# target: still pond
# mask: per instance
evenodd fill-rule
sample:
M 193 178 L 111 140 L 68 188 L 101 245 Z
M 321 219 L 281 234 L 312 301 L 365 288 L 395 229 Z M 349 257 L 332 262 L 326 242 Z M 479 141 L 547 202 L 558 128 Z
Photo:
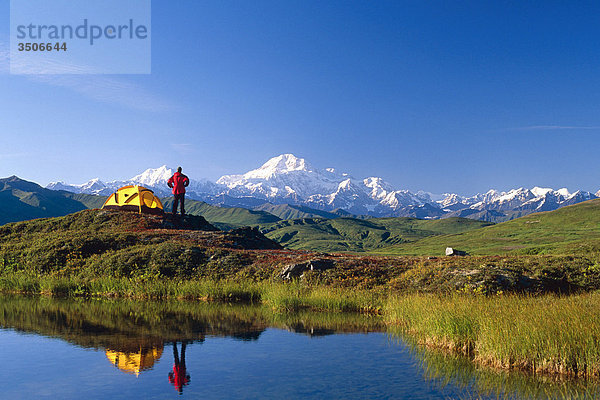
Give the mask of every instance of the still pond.
M 0 399 L 162 399 L 166 398 L 241 399 L 313 399 L 379 399 L 596 398 L 600 393 L 597 382 L 561 381 L 515 372 L 510 373 L 475 367 L 469 360 L 421 349 L 406 338 L 389 332 L 378 318 L 349 314 L 308 313 L 278 314 L 262 307 L 220 305 L 184 302 L 144 302 L 98 299 L 56 299 L 44 297 L 0 296 L 0 360 L 3 371 L 0 375 Z

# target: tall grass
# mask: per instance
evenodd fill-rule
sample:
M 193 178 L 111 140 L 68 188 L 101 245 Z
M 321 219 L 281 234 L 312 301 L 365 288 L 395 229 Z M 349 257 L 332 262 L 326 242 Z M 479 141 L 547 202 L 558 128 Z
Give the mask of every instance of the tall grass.
M 297 311 L 305 308 L 322 311 L 337 312 L 350 312 L 379 313 L 383 304 L 382 298 L 376 294 L 368 291 L 352 291 L 345 289 L 322 286 L 307 286 L 297 282 L 292 282 L 288 284 L 272 284 L 263 286 L 262 301 L 276 310 L 285 311 Z
M 594 379 L 570 379 L 566 377 L 555 376 L 551 377 L 537 375 L 521 371 L 513 371 L 482 368 L 467 358 L 445 352 L 431 351 L 418 345 L 408 337 L 403 342 L 409 344 L 409 350 L 416 359 L 423 374 L 432 385 L 442 387 L 453 385 L 460 387 L 464 395 L 460 398 L 471 399 L 491 398 L 508 400 L 535 399 L 561 399 L 568 400 L 597 398 L 600 391 L 600 380 Z
M 170 298 L 233 302 L 250 302 L 259 300 L 263 289 L 261 284 L 243 281 L 218 280 L 188 280 L 166 279 L 140 279 L 105 277 L 89 279 L 74 277 L 58 277 L 47 275 L 36 276 L 24 273 L 15 273 L 15 274 L 0 276 L 0 291 L 7 292 L 56 295 L 61 296 L 98 296 L 155 299 L 170 299 Z
M 421 343 L 443 347 L 470 355 L 475 360 L 481 363 L 498 367 L 523 369 L 538 372 L 600 377 L 600 292 L 566 297 L 553 296 L 531 297 L 513 295 L 494 297 L 455 295 L 448 296 L 416 295 L 390 298 L 384 308 L 385 319 L 401 333 L 407 333 L 417 337 Z
M 238 303 L 242 302 L 266 304 L 274 310 L 285 312 L 305 309 L 335 312 L 350 312 L 379 313 L 383 305 L 383 298 L 375 293 L 364 290 L 352 291 L 346 289 L 315 285 L 306 285 L 300 282 L 255 282 L 247 280 L 213 280 L 209 279 L 197 280 L 162 279 L 161 278 L 139 279 L 106 277 L 89 279 L 74 277 L 55 277 L 48 275 L 37 276 L 25 273 L 15 273 L 0 276 L 0 292 L 10 292 L 36 294 L 45 294 L 57 296 L 95 296 L 152 299 L 180 299 Z
M 354 312 L 382 314 L 391 331 L 401 335 L 409 334 L 421 343 L 440 347 L 466 354 L 479 363 L 507 369 L 520 369 L 543 373 L 556 373 L 575 376 L 600 376 L 600 292 L 565 296 L 548 295 L 542 296 L 507 295 L 486 297 L 481 295 L 463 294 L 440 295 L 410 294 L 389 296 L 382 292 L 342 288 L 297 282 L 222 280 L 137 279 L 108 277 L 89 279 L 69 277 L 36 276 L 22 273 L 0 276 L 0 292 L 41 293 L 58 296 L 98 296 L 149 299 L 184 299 L 236 303 L 245 302 L 265 305 L 274 311 L 283 313 L 307 310 L 333 312 Z

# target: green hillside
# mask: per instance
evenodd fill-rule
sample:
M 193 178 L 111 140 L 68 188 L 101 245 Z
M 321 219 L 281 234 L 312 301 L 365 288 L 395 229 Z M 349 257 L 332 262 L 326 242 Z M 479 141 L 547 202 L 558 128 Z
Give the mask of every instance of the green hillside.
M 453 212 L 443 218 L 456 217 L 468 218 L 483 221 L 498 223 L 507 221 L 522 217 L 534 213 L 530 210 L 512 211 L 501 211 L 503 212 L 492 210 L 480 210 L 466 209 Z
M 244 226 L 254 226 L 276 222 L 281 219 L 265 211 L 257 211 L 234 207 L 230 208 L 211 205 L 201 201 L 186 199 L 185 204 L 186 213 L 193 215 L 201 215 L 211 223 L 221 229 L 229 229 Z M 173 197 L 160 199 L 163 203 L 165 211 L 170 212 L 172 209 Z
M 489 225 L 489 223 L 460 218 L 453 218 L 441 220 L 422 220 L 411 218 L 376 218 L 365 220 L 350 218 L 324 219 L 314 218 L 280 221 L 275 223 L 259 225 L 259 229 L 268 237 L 276 241 L 287 248 L 317 251 L 351 251 L 355 252 L 366 251 L 395 244 L 415 241 L 429 236 L 460 232 L 476 229 Z
M 320 218 L 333 219 L 343 217 L 349 217 L 348 213 L 343 211 L 339 212 L 330 212 L 318 210 L 303 206 L 297 205 L 279 204 L 277 205 L 266 203 L 253 209 L 255 210 L 264 211 L 279 217 L 282 220 L 286 220 L 310 218 Z
M 67 192 L 63 192 L 64 195 L 69 198 L 81 203 L 85 206 L 90 209 L 101 208 L 106 200 L 107 200 L 108 196 L 101 196 L 81 193 L 81 194 Z
M 118 276 L 133 277 L 133 275 L 189 278 L 214 272 L 215 277 L 219 272 L 218 268 L 227 264 L 233 268 L 246 265 L 241 250 L 260 249 L 281 249 L 279 245 L 260 234 L 257 230 L 241 229 L 228 232 L 219 231 L 200 216 L 173 217 L 104 210 L 85 210 L 62 217 L 38 219 L 0 225 L 0 275 L 21 271 L 27 274 L 50 274 L 57 276 L 114 277 Z M 214 270 L 208 271 L 212 264 Z
M 4 211 L 0 216 L 0 224 L 40 218 L 62 216 L 86 209 L 101 208 L 108 196 L 100 196 L 88 194 L 79 194 L 63 191 L 57 191 L 46 189 L 34 183 L 14 177 L 0 179 L 0 205 Z M 265 211 L 257 211 L 240 208 L 231 208 L 214 206 L 200 201 L 185 199 L 186 212 L 191 215 L 202 215 L 208 220 L 223 228 L 229 229 L 244 226 L 254 226 L 279 221 L 279 218 Z M 170 212 L 173 204 L 173 197 L 160 199 L 163 203 L 165 211 Z
M 600 198 L 588 201 L 553 211 L 531 214 L 521 218 L 476 230 L 452 235 L 438 236 L 426 238 L 413 243 L 402 243 L 381 249 L 376 250 L 375 253 L 393 255 L 440 255 L 444 253 L 446 247 L 453 247 L 477 255 L 508 254 L 580 254 L 600 251 Z
M 13 176 L 8 178 L 0 179 L 0 206 L 2 210 L 0 214 L 0 225 L 12 222 L 24 221 L 33 219 L 64 216 L 81 210 L 101 208 L 107 197 L 87 194 L 79 194 L 63 191 L 57 191 L 44 188 L 37 184 Z M 201 215 L 221 229 L 230 229 L 245 226 L 255 226 L 279 221 L 279 218 L 265 211 L 257 211 L 240 208 L 228 208 L 209 205 L 203 202 L 186 199 L 186 211 L 192 215 Z M 162 199 L 166 211 L 171 211 L 173 198 Z
M 23 180 L 15 176 L 12 176 L 8 178 L 0 179 L 0 206 L 2 211 L 0 214 L 0 225 L 12 222 L 40 218 L 60 216 L 83 210 L 87 208 L 81 201 L 69 197 L 70 193 L 61 191 L 55 191 L 43 188 L 37 184 Z

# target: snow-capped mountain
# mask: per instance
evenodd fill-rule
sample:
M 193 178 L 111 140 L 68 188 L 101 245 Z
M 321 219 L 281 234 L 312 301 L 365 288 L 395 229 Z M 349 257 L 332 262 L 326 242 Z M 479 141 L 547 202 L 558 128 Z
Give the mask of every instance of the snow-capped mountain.
M 295 204 L 328 211 L 342 209 L 356 215 L 387 216 L 405 216 L 421 218 L 442 218 L 452 216 L 459 216 L 496 221 L 504 220 L 534 212 L 554 210 L 560 207 L 599 197 L 600 191 L 596 193 L 578 191 L 571 193 L 565 188 L 557 190 L 537 187 L 515 189 L 505 192 L 494 190 L 466 197 L 451 193 L 438 196 L 421 191 L 414 193 L 407 190 L 397 190 L 379 177 L 356 178 L 332 168 L 318 169 L 302 158 L 289 154 L 282 154 L 269 160 L 260 167 L 245 173 L 223 176 L 215 182 L 191 179 L 187 192 L 190 198 L 226 206 L 256 207 L 267 202 L 277 204 Z M 148 170 L 127 180 L 107 182 L 95 179 L 81 185 L 72 185 L 61 182 L 54 182 L 48 185 L 49 189 L 101 195 L 107 195 L 128 184 L 137 184 L 150 188 L 159 196 L 171 196 L 166 183 L 175 170 L 166 166 Z
M 63 190 L 78 193 L 82 193 L 98 195 L 109 195 L 115 192 L 118 188 L 128 185 L 140 185 L 152 189 L 159 196 L 163 197 L 171 195 L 171 191 L 167 184 L 168 179 L 172 176 L 175 170 L 164 165 L 156 169 L 151 168 L 127 180 L 119 181 L 104 182 L 97 178 L 89 181 L 83 184 L 68 184 L 61 181 L 49 183 L 46 188 L 54 190 Z M 190 184 L 187 191 L 192 198 L 201 199 L 210 195 L 218 194 L 220 186 L 207 180 L 190 180 Z
M 140 185 L 150 187 L 164 186 L 168 180 L 174 173 L 173 169 L 164 165 L 160 167 L 155 169 L 148 169 L 140 174 L 135 176 L 130 179 L 130 181 L 135 182 Z
M 292 154 L 283 154 L 269 160 L 259 168 L 240 175 L 227 175 L 220 178 L 217 183 L 226 187 L 226 193 L 231 196 L 248 196 L 260 198 L 273 202 L 286 202 L 306 205 L 314 208 L 326 210 L 342 209 L 357 214 L 389 214 L 398 209 L 416 204 L 420 205 L 431 202 L 431 198 L 425 193 L 414 194 L 405 190 L 395 190 L 381 178 L 373 177 L 362 179 L 357 179 L 346 173 L 342 173 L 333 168 L 319 169 L 315 168 L 305 160 L 297 157 Z
M 56 190 L 62 190 L 77 193 L 83 193 L 99 195 L 108 195 L 114 192 L 108 185 L 104 183 L 99 179 L 95 178 L 83 184 L 68 184 L 64 182 L 60 181 L 56 182 L 52 182 L 46 186 L 47 189 Z
M 563 207 L 599 197 L 591 192 L 579 191 L 571 193 L 565 188 L 554 190 L 550 188 L 535 187 L 531 189 L 524 188 L 514 189 L 507 192 L 500 192 L 496 190 L 491 190 L 486 193 L 464 198 L 454 194 L 449 194 L 443 199 L 437 202 L 441 208 L 451 213 L 446 216 L 462 216 L 469 217 L 474 216 L 478 219 L 486 219 L 500 221 L 528 214 L 533 212 L 550 211 Z
M 578 191 L 574 193 L 570 193 L 566 188 L 555 190 L 548 188 L 535 187 L 531 189 L 521 188 L 512 190 L 508 192 L 500 192 L 495 190 L 491 190 L 481 196 L 481 194 L 468 198 L 461 198 L 459 202 L 455 200 L 456 195 L 449 195 L 439 203 L 444 207 L 451 207 L 458 203 L 471 209 L 482 210 L 508 211 L 519 210 L 547 211 L 555 209 L 565 205 L 573 204 L 598 197 L 589 192 Z
M 226 186 L 230 190 L 230 194 L 250 195 L 267 199 L 281 197 L 291 197 L 295 196 L 306 199 L 313 195 L 324 194 L 330 194 L 336 191 L 340 183 L 351 178 L 346 174 L 340 174 L 332 168 L 321 170 L 315 169 L 304 159 L 298 158 L 291 154 L 283 154 L 269 160 L 259 168 L 248 172 L 242 175 L 226 175 L 217 180 L 217 184 Z

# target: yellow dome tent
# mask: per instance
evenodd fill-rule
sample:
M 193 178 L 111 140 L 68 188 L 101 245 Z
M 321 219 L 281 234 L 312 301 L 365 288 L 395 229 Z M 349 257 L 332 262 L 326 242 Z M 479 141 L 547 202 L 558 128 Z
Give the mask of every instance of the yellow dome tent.
M 161 358 L 163 350 L 162 346 L 158 347 L 146 348 L 141 348 L 136 352 L 124 352 L 107 349 L 105 353 L 109 361 L 121 371 L 139 376 L 140 372 L 152 368 L 156 362 Z
M 153 191 L 144 187 L 136 185 L 128 185 L 120 188 L 107 199 L 102 208 L 103 209 L 109 209 L 129 211 L 152 214 L 161 215 L 163 214 L 163 206 L 160 200 L 154 195 Z

